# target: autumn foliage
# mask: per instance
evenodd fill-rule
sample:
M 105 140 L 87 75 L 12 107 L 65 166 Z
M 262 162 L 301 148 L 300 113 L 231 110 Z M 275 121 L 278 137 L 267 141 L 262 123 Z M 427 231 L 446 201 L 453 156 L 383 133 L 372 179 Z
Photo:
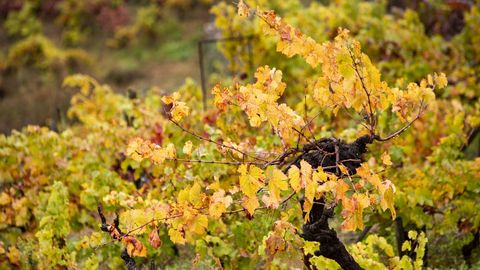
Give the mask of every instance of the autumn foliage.
M 364 52 L 376 52 L 375 48 L 363 43 L 364 37 L 359 31 L 336 27 L 335 36 L 318 42 L 272 10 L 253 5 L 255 1 L 239 1 L 235 14 L 229 13 L 234 7 L 220 4 L 212 10 L 226 26 L 220 30 L 241 28 L 237 20 L 244 20 L 246 28 L 260 31 L 259 48 L 266 60 L 255 71 L 250 82 L 234 77 L 231 83 L 218 82 L 211 91 L 212 98 L 206 110 L 202 109 L 199 86 L 189 80 L 177 91 L 167 95 L 154 88 L 137 98 L 116 94 L 107 86 L 86 75 L 73 75 L 64 79 L 64 86 L 80 90 L 73 98 L 68 115 L 76 121 L 59 133 L 34 125 L 0 138 L 1 222 L 0 265 L 13 268 L 74 269 L 165 267 L 180 267 L 232 269 L 422 269 L 428 261 L 435 267 L 449 265 L 434 257 L 443 252 L 440 243 L 458 235 L 456 244 L 444 246 L 459 253 L 478 236 L 480 221 L 477 214 L 479 193 L 480 159 L 466 160 L 463 155 L 471 134 L 479 122 L 478 101 L 462 104 L 452 92 L 465 88 L 458 69 L 440 69 L 415 80 L 390 66 L 387 60 L 380 66 Z M 465 266 L 474 264 L 476 256 L 465 256 Z M 450 77 L 456 78 L 461 86 L 448 86 Z M 393 81 L 391 73 L 403 75 Z M 219 46 L 224 52 L 235 48 Z M 471 16 L 479 16 L 475 8 Z M 279 68 L 271 64 L 281 62 Z M 225 19 L 219 13 L 231 16 Z

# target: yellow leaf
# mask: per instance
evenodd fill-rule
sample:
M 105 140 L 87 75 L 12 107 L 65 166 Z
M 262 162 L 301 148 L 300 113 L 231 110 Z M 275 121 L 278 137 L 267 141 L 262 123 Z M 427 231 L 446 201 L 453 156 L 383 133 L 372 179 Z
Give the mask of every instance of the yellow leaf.
M 238 15 L 242 17 L 248 17 L 249 15 L 249 11 L 250 11 L 248 7 L 244 2 L 243 0 L 240 0 L 238 4 Z
M 185 102 L 176 102 L 171 112 L 172 119 L 177 122 L 178 122 L 184 118 L 185 117 L 189 115 L 189 111 L 190 111 L 189 107 L 187 107 Z
M 233 202 L 233 200 L 231 196 L 225 196 L 225 191 L 223 190 L 219 190 L 214 193 L 211 198 L 212 201 L 209 207 L 209 215 L 215 218 L 219 218 Z
M 384 152 L 381 157 L 383 164 L 388 165 L 386 166 L 391 166 L 392 164 L 390 155 L 386 152 Z
M 20 266 L 20 259 L 21 255 L 19 250 L 14 246 L 11 246 L 8 251 L 7 256 L 8 259 L 11 264 L 17 266 L 17 267 Z
M 177 203 L 180 205 L 188 204 L 190 195 L 189 194 L 190 189 L 183 189 L 178 192 L 177 199 Z
M 408 238 L 414 240 L 417 238 L 418 234 L 418 232 L 413 230 L 410 230 L 408 233 Z
M 361 163 L 363 164 L 359 167 L 361 168 L 357 168 L 357 172 L 358 176 L 359 176 L 363 179 L 368 179 L 369 176 L 370 178 L 370 170 L 367 163 Z
M 251 197 L 256 196 L 257 191 L 263 184 L 263 178 L 264 180 L 263 172 L 261 169 L 253 165 L 249 167 L 243 163 L 239 168 L 237 172 L 241 173 L 240 178 L 240 189 L 246 196 Z
M 138 240 L 135 237 L 131 236 L 126 236 L 122 238 L 122 242 L 125 244 L 128 254 L 131 256 L 146 257 L 147 253 L 147 250 L 145 246 Z
M 305 189 L 305 199 L 309 201 L 309 202 L 313 204 L 313 203 L 316 193 L 318 185 L 319 184 L 315 181 L 309 181 Z
M 192 154 L 192 150 L 193 146 L 192 142 L 190 140 L 186 142 L 183 148 L 183 153 L 186 155 L 190 156 Z
M 437 87 L 441 89 L 446 87 L 448 83 L 448 80 L 445 74 L 443 73 L 439 73 L 441 74 L 437 76 L 435 73 L 435 81 L 437 85 Z
M 173 104 L 177 99 L 175 98 L 178 97 L 178 93 L 176 92 L 171 95 L 165 96 L 164 96 L 161 98 L 162 102 L 166 104 L 167 105 Z
M 156 149 L 153 151 L 151 159 L 153 163 L 157 164 L 157 165 L 162 163 L 164 162 L 166 158 L 166 154 L 165 149 L 163 149 L 159 148 L 161 149 Z
M 172 159 L 176 158 L 176 151 L 175 146 L 171 143 L 170 142 L 167 146 L 166 150 L 165 148 L 165 153 L 166 157 Z
M 390 185 L 381 195 L 381 201 L 380 203 L 382 210 L 390 209 L 392 215 L 392 219 L 395 219 L 396 215 L 396 212 L 394 206 L 394 190 Z
M 402 246 L 401 248 L 402 252 L 409 251 L 411 250 L 411 242 L 407 240 L 408 241 L 403 242 Z
M 214 218 L 220 218 L 225 211 L 226 211 L 226 207 L 223 203 L 219 202 L 220 203 L 214 203 L 210 204 L 209 209 L 209 215 Z
M 250 215 L 253 215 L 255 211 L 260 205 L 258 200 L 257 197 L 253 196 L 254 197 L 244 197 L 243 201 L 242 202 L 242 206 L 247 210 Z
M 212 90 L 212 94 L 214 95 L 214 103 L 217 108 L 223 113 L 226 109 L 228 104 L 228 100 L 232 97 L 229 96 L 229 89 L 227 88 L 222 88 L 220 84 L 216 84 Z
M 366 180 L 370 183 L 381 193 L 383 192 L 384 188 L 384 187 L 381 183 L 380 177 L 376 174 L 373 174 L 370 170 L 367 163 L 363 163 L 361 167 L 357 169 L 357 173 L 361 178 Z
M 313 202 L 309 201 L 310 200 L 305 200 L 303 204 L 303 212 L 305 212 L 305 222 L 308 222 L 310 217 L 309 214 L 313 206 Z
M 341 200 L 346 197 L 346 192 L 351 188 L 341 179 L 337 181 L 336 189 L 335 190 L 336 198 L 337 200 Z
M 343 175 L 349 175 L 348 169 L 343 165 L 342 164 L 338 164 L 338 167 Z
M 314 171 L 312 176 L 315 182 L 316 181 L 321 182 L 321 183 L 329 181 L 328 180 L 329 176 L 325 173 L 321 167 L 318 167 L 317 171 Z
M 300 191 L 301 187 L 300 180 L 300 170 L 294 165 L 290 167 L 290 168 L 288 171 L 288 176 L 290 181 L 290 185 L 295 192 L 296 192 Z
M 190 227 L 190 231 L 197 235 L 201 235 L 205 233 L 206 229 L 208 226 L 208 219 L 206 215 L 199 214 L 194 220 Z
M 197 205 L 200 201 L 201 186 L 197 183 L 199 182 L 195 182 L 191 188 L 190 187 L 189 194 L 189 200 L 192 205 Z
M 143 160 L 144 151 L 141 151 L 141 149 L 144 149 L 144 145 L 145 143 L 143 139 L 137 137 L 129 142 L 129 143 L 126 150 L 126 155 L 130 157 L 134 160 L 139 162 Z
M 208 184 L 207 190 L 219 191 L 221 189 L 220 185 L 220 181 L 219 183 L 218 179 L 215 179 L 215 181 L 209 185 Z
M 274 168 L 272 174 L 272 178 L 270 179 L 268 184 L 270 196 L 273 201 L 276 205 L 278 208 L 278 203 L 280 200 L 280 195 L 281 191 L 289 189 L 288 188 L 287 177 L 284 175 L 282 171 L 276 168 Z
M 312 167 L 309 163 L 304 160 L 301 160 L 300 164 L 301 168 L 300 167 L 301 175 L 301 187 L 306 187 L 306 184 L 311 181 L 312 181 Z
M 171 228 L 168 231 L 169 236 L 172 242 L 178 244 L 185 244 L 186 241 L 182 233 L 175 229 Z
M 262 122 L 262 119 L 257 115 L 252 115 L 249 119 L 250 125 L 253 127 L 259 127 Z
M 434 84 L 433 79 L 433 78 L 429 73 L 427 76 L 427 81 L 428 85 L 433 85 Z
M 315 252 L 316 251 L 320 249 L 320 243 L 318 242 L 309 241 L 305 241 L 303 247 L 304 254 L 308 255 L 309 254 L 313 255 Z
M 353 196 L 355 197 L 360 208 L 364 209 L 370 206 L 370 201 L 371 201 L 368 195 L 369 194 L 361 193 L 355 193 Z
M 6 192 L 2 192 L 0 195 L 0 205 L 7 205 L 11 203 L 11 198 Z
M 344 221 L 342 224 L 342 229 L 347 230 L 354 231 L 358 229 L 363 229 L 364 225 L 363 220 L 363 209 L 369 206 L 370 202 L 369 198 L 364 194 L 357 195 L 357 193 L 351 198 L 344 197 L 342 200 L 342 214 Z
M 336 189 L 337 183 L 337 181 L 331 180 L 329 181 L 328 181 L 319 186 L 317 189 L 318 192 L 323 194 L 324 193 L 331 192 L 331 191 Z

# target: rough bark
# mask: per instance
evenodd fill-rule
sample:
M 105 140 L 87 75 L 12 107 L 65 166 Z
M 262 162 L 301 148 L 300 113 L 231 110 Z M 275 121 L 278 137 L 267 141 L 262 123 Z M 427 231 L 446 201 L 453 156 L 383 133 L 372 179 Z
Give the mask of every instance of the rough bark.
M 471 267 L 472 264 L 471 257 L 472 254 L 474 249 L 478 247 L 480 244 L 480 233 L 478 230 L 475 234 L 474 232 L 474 238 L 468 243 L 462 247 L 462 252 L 464 259 L 469 267 Z
M 402 246 L 406 239 L 408 239 L 407 233 L 405 231 L 403 226 L 403 222 L 401 217 L 397 217 L 395 220 L 396 234 L 397 247 L 398 253 L 400 256 L 401 257 L 406 254 L 402 251 Z
M 350 254 L 338 237 L 335 231 L 329 227 L 328 220 L 333 217 L 333 208 L 326 208 L 322 199 L 321 199 L 314 204 L 310 213 L 310 220 L 303 227 L 303 232 L 300 236 L 306 240 L 318 242 L 320 243 L 320 249 L 315 252 L 315 256 L 323 256 L 337 262 L 344 270 L 357 270 L 362 269 Z M 305 258 L 309 261 L 309 256 Z
M 351 144 L 332 138 L 324 138 L 305 145 L 301 155 L 296 158 L 291 164 L 300 167 L 301 160 L 305 160 L 314 168 L 322 167 L 325 172 L 333 173 L 339 177 L 344 177 L 337 166 L 340 164 L 344 165 L 348 170 L 349 175 L 354 175 L 357 168 L 361 166 L 362 161 L 362 156 L 367 150 L 367 144 L 372 143 L 373 139 L 370 135 L 366 135 L 359 138 Z M 309 221 L 303 227 L 303 232 L 301 235 L 305 240 L 319 242 L 321 248 L 315 252 L 315 256 L 323 256 L 337 262 L 344 270 L 357 270 L 362 269 L 350 254 L 338 237 L 335 230 L 331 229 L 329 226 L 328 220 L 334 216 L 334 207 L 330 208 L 326 206 L 325 202 L 322 198 L 315 201 L 309 215 Z M 305 256 L 304 258 L 306 267 L 311 267 L 309 260 L 312 256 Z M 303 207 L 303 199 L 300 202 Z
M 134 259 L 130 256 L 129 255 L 126 249 L 125 248 L 121 254 L 121 257 L 123 260 L 128 270 L 139 270 L 141 269 L 137 267 Z

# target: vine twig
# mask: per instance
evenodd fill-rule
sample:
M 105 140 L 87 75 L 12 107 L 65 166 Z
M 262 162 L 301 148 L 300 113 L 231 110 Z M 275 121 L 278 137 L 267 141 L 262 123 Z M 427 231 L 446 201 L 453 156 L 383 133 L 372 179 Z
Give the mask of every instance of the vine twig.
M 376 135 L 374 137 L 375 140 L 383 142 L 394 138 L 398 136 L 406 130 L 418 119 L 419 119 L 423 111 L 425 110 L 426 106 L 424 106 L 424 100 L 422 99 L 420 103 L 419 110 L 416 116 L 408 123 L 400 129 L 396 131 L 384 138 L 382 138 Z

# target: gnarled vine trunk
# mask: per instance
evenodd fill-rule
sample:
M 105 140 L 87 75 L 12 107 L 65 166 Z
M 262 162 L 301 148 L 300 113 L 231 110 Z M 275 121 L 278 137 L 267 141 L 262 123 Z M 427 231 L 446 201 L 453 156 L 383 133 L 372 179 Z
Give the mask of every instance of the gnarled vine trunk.
M 337 262 L 344 270 L 357 270 L 362 269 L 350 254 L 333 229 L 329 228 L 328 219 L 333 217 L 333 208 L 326 208 L 322 199 L 315 202 L 310 213 L 310 220 L 303 227 L 303 232 L 300 236 L 306 240 L 318 242 L 320 243 L 320 249 L 315 252 L 315 256 L 323 256 Z M 307 256 L 306 260 L 310 260 Z
M 337 165 L 341 164 L 347 168 L 349 175 L 354 175 L 357 168 L 361 166 L 362 161 L 362 156 L 367 150 L 367 144 L 373 143 L 373 139 L 371 135 L 366 135 L 359 138 L 350 144 L 344 142 L 336 139 L 328 138 L 323 138 L 312 143 L 306 144 L 303 148 L 302 154 L 295 158 L 291 164 L 299 167 L 301 160 L 305 160 L 314 168 L 322 167 L 325 172 L 333 173 L 338 177 L 345 177 Z M 309 221 L 303 227 L 303 232 L 301 237 L 309 241 L 314 241 L 320 243 L 320 249 L 315 252 L 315 256 L 323 256 L 337 262 L 343 269 L 350 270 L 355 270 L 362 269 L 350 254 L 338 237 L 336 231 L 330 228 L 328 221 L 334 214 L 334 207 L 328 208 L 323 198 L 315 200 L 309 215 Z M 310 256 L 305 256 L 305 265 L 310 266 L 309 262 Z M 303 209 L 303 199 L 300 202 Z

